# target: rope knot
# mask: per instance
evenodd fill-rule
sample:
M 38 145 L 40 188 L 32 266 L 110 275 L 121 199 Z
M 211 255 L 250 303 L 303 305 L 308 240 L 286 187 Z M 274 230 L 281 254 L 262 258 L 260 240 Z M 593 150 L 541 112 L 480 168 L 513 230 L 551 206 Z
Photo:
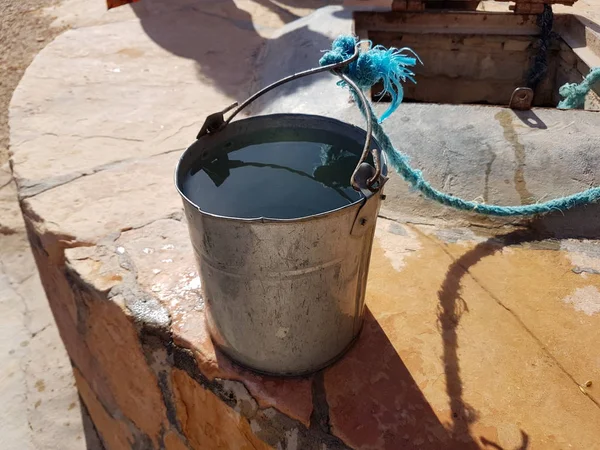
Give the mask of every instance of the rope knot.
M 351 57 L 355 51 L 356 40 L 353 36 L 341 35 L 333 41 L 331 50 L 327 51 L 318 63 L 322 66 L 339 63 Z M 343 72 L 347 74 L 347 68 L 344 68 Z
M 321 58 L 319 62 L 322 66 L 340 63 L 345 59 L 343 55 L 339 52 L 333 50 L 328 52 Z

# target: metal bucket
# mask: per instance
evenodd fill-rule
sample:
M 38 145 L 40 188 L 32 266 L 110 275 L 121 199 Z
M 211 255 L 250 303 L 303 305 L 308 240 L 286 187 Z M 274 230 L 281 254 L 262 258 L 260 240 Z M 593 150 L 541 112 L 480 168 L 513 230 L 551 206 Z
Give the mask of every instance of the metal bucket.
M 386 169 L 379 145 L 371 140 L 369 123 L 367 132 L 349 124 L 321 116 L 293 114 L 260 116 L 228 123 L 218 114 L 211 116 L 196 142 L 183 153 L 176 170 L 176 184 L 182 198 L 201 279 L 208 329 L 217 347 L 240 364 L 260 372 L 281 375 L 297 375 L 309 373 L 325 367 L 343 354 L 359 334 L 363 323 L 365 290 L 376 220 L 381 201 Z M 203 211 L 183 193 L 183 179 L 190 168 L 228 152 L 227 143 L 235 136 L 272 136 L 281 128 L 342 135 L 362 144 L 372 152 L 377 170 L 364 162 L 364 156 L 352 177 L 352 184 L 364 194 L 359 200 L 337 209 L 306 217 L 286 219 L 223 217 Z

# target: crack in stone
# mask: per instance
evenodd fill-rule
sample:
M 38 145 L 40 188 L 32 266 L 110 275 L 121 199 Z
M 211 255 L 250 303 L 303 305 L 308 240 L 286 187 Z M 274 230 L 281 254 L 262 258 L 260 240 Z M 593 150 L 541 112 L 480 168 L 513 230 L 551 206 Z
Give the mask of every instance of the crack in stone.
M 204 388 L 211 391 L 230 407 L 234 408 L 236 402 L 231 393 L 225 392 L 219 384 L 208 379 L 200 370 L 196 364 L 195 358 L 191 350 L 180 348 L 172 344 L 169 349 L 173 357 L 173 366 L 184 371 L 193 379 Z
M 133 142 L 144 142 L 144 140 L 142 139 L 133 138 L 121 137 L 106 135 L 92 135 L 88 136 L 74 135 L 69 135 L 69 137 L 74 137 L 82 140 L 95 139 L 106 139 L 122 141 Z
M 580 266 L 573 268 L 572 271 L 573 273 L 580 274 L 584 273 L 596 275 L 600 274 L 600 271 L 597 270 L 592 268 L 584 267 L 578 267 Z
M 31 338 L 34 338 L 41 333 L 47 329 L 51 326 L 51 324 L 47 324 L 39 330 L 31 333 Z
M 330 433 L 331 429 L 329 421 L 329 406 L 326 397 L 324 382 L 324 375 L 322 371 L 314 376 L 312 384 L 312 391 L 313 411 L 310 418 L 310 424 L 311 428 L 317 428 L 323 432 Z
M 46 132 L 32 138 L 23 140 L 18 143 L 14 144 L 13 147 L 18 147 L 38 139 L 49 136 L 54 137 L 69 137 L 78 139 L 82 140 L 95 139 L 106 139 L 122 141 L 133 142 L 144 142 L 144 140 L 135 138 L 121 137 L 106 135 L 91 135 L 87 136 L 70 134 L 64 135 L 60 135 L 56 133 L 50 132 Z
M 184 125 L 180 127 L 177 131 L 168 136 L 164 138 L 160 141 L 161 143 L 166 141 L 172 138 L 183 131 L 184 129 L 189 128 L 196 126 L 197 128 L 198 124 L 198 121 L 196 120 L 190 124 Z
M 129 231 L 136 230 L 149 226 L 156 222 L 163 220 L 173 220 L 179 222 L 183 221 L 183 208 L 178 211 L 162 217 L 158 218 L 137 226 L 133 226 L 124 228 L 120 230 L 121 234 Z
M 72 182 L 79 179 L 97 174 L 112 169 L 121 167 L 133 162 L 145 160 L 184 150 L 183 148 L 175 148 L 141 158 L 134 157 L 111 162 L 77 173 L 66 174 L 61 176 L 46 179 L 30 185 L 19 185 L 19 199 L 24 200 L 35 197 L 39 195 Z
M 466 228 L 476 228 L 486 230 L 503 230 L 512 231 L 520 229 L 530 229 L 525 225 L 517 220 L 512 222 L 505 222 L 496 224 L 490 223 L 467 223 L 460 225 Z M 394 218 L 381 213 L 377 217 L 403 225 L 410 225 L 430 227 L 438 227 L 440 222 L 430 221 L 431 222 L 423 221 L 419 221 L 407 218 L 403 219 Z
M 400 224 L 409 224 L 416 225 L 431 226 L 435 226 L 435 222 L 417 222 L 413 220 L 401 220 L 390 217 L 381 213 L 377 215 L 379 219 L 380 218 L 394 222 Z
M 183 435 L 183 430 L 181 424 L 178 419 L 176 406 L 173 397 L 173 393 L 168 377 L 170 371 L 163 370 L 156 374 L 159 388 L 163 397 L 166 409 L 167 419 L 171 425 L 179 434 Z
M 87 80 L 83 83 L 77 83 L 77 80 L 69 80 L 69 86 L 73 88 L 87 88 L 91 86 L 97 86 L 106 87 L 106 81 L 97 81 Z M 168 88 L 173 86 L 172 83 L 147 83 L 149 82 L 141 83 L 136 83 L 136 87 L 141 88 L 141 87 L 158 88 Z M 28 77 L 36 80 L 45 81 L 49 80 L 54 81 L 59 80 L 59 78 L 52 76 L 41 76 L 34 72 L 28 73 Z M 198 86 L 197 82 L 178 80 L 177 83 L 178 86 L 191 86 L 196 87 Z M 16 105 L 12 106 L 12 110 L 17 111 L 23 111 L 27 110 L 26 108 Z M 78 123 L 88 119 L 78 119 L 73 122 Z M 31 140 L 23 141 L 17 145 L 31 141 Z M 70 57 L 74 59 L 75 55 Z M 87 28 L 86 26 L 81 28 Z M 51 132 L 47 132 L 48 135 Z
M 14 177 L 12 175 L 9 180 L 5 183 L 1 185 L 0 186 L 0 190 L 1 190 L 10 184 L 14 181 Z
M 297 449 L 306 450 L 350 450 L 341 439 L 329 433 L 328 418 L 328 407 L 326 406 L 324 382 L 313 387 L 313 396 L 319 399 L 317 416 L 324 419 L 327 424 L 325 428 L 313 424 L 313 419 L 311 415 L 311 424 L 309 428 L 274 407 L 260 408 L 257 401 L 250 393 L 242 381 L 218 379 L 210 380 L 202 373 L 191 350 L 176 346 L 171 342 L 170 347 L 173 357 L 173 366 L 185 372 L 205 389 L 209 390 L 227 405 L 238 412 L 243 417 L 250 422 L 250 425 L 256 436 L 271 446 L 278 448 L 287 448 L 288 441 L 292 435 Z
M 489 143 L 485 142 L 487 143 L 484 144 L 486 148 L 486 152 L 491 156 L 489 161 L 486 163 L 485 176 L 483 196 L 483 200 L 487 203 L 489 200 L 489 180 L 492 169 L 493 164 L 497 156 L 493 151 Z
M 528 229 L 527 224 L 524 224 L 518 220 L 514 220 L 516 221 L 511 221 L 497 224 L 487 223 L 488 224 L 478 223 L 468 223 L 466 228 L 478 228 L 488 230 L 499 230 L 504 229 L 508 230 L 523 229 Z
M 33 332 L 28 322 L 31 318 L 31 314 L 32 312 L 28 305 L 27 301 L 23 295 L 19 292 L 18 288 L 26 281 L 35 274 L 31 274 L 20 281 L 13 281 L 8 275 L 5 264 L 0 260 L 0 273 L 6 274 L 8 283 L 13 292 L 20 300 L 23 308 L 22 315 L 23 319 L 22 324 L 26 330 L 32 340 L 34 338 L 38 335 L 53 324 L 49 323 L 39 330 Z M 35 267 L 33 270 L 37 270 Z
M 37 268 L 34 262 L 33 266 L 33 270 L 32 273 L 29 274 L 23 278 L 16 281 L 16 283 L 20 285 L 24 283 L 30 279 L 31 278 L 38 275 Z

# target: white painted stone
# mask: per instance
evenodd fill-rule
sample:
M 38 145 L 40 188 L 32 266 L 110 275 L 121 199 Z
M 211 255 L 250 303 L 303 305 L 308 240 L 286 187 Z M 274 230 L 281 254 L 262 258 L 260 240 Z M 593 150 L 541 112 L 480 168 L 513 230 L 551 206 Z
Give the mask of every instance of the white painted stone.
M 587 286 L 582 288 L 578 288 L 574 293 L 563 300 L 564 302 L 573 306 L 575 310 L 590 316 L 600 313 L 600 292 L 596 286 Z

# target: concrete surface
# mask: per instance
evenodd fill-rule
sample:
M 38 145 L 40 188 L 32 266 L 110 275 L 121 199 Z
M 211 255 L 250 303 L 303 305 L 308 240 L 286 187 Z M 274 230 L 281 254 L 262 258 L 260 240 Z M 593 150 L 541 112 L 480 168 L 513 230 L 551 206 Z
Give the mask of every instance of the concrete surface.
M 37 52 L 62 31 L 63 27 L 51 27 L 53 16 L 46 14 L 42 8 L 55 4 L 51 1 L 29 0 L 20 2 L 1 2 L 0 33 L 0 254 L 0 366 L 0 403 L 4 406 L 0 415 L 0 446 L 3 450 L 68 449 L 101 448 L 93 443 L 93 430 L 85 437 L 82 421 L 82 411 L 72 375 L 70 363 L 55 324 L 32 257 L 17 199 L 16 187 L 8 164 L 8 107 L 14 88 Z
M 27 240 L 23 221 L 16 199 L 16 186 L 12 182 L 8 165 L 4 165 L 0 170 L 0 225 L 0 315 L 2 319 L 0 326 L 0 400 L 2 404 L 0 446 L 4 450 L 70 449 L 99 448 L 90 443 L 87 447 L 82 421 L 82 412 L 72 376 L 70 363 L 49 308 Z M 90 430 L 90 440 L 94 431 Z
M 532 203 L 580 191 L 600 182 L 596 168 L 600 155 L 596 150 L 595 141 L 600 138 L 600 113 L 584 111 L 564 111 L 542 108 L 524 112 L 516 112 L 497 106 L 417 104 L 405 103 L 383 125 L 397 148 L 409 156 L 413 165 L 424 170 L 426 177 L 435 187 L 471 200 L 508 205 Z M 292 73 L 311 68 L 322 54 L 322 43 L 312 41 L 314 34 L 334 37 L 352 32 L 351 14 L 336 7 L 321 9 L 309 17 L 297 21 L 280 29 L 263 49 L 258 79 L 265 85 Z M 321 74 L 292 82 L 265 95 L 250 108 L 254 114 L 290 112 L 326 115 L 364 127 L 364 122 L 357 108 L 349 104 L 349 92 L 336 86 L 335 76 Z M 525 222 L 517 219 L 501 220 L 460 213 L 426 200 L 411 192 L 403 181 L 394 176 L 387 188 L 388 199 L 382 207 L 383 214 L 406 219 L 422 216 L 455 221 L 464 225 L 472 223 L 483 225 Z M 563 233 L 568 229 L 571 234 L 584 237 L 597 233 L 596 221 L 600 218 L 598 205 L 570 212 L 566 218 L 560 212 L 537 224 L 549 232 Z M 388 105 L 378 104 L 375 109 L 382 113 Z M 302 43 L 292 54 L 288 50 L 298 42 Z
M 4 9 L 1 32 L 3 49 L 2 62 L 1 106 L 6 108 L 0 115 L 0 311 L 3 318 L 0 327 L 2 342 L 0 350 L 0 385 L 0 402 L 5 405 L 0 418 L 0 446 L 1 450 L 54 449 L 66 450 L 87 448 L 91 450 L 102 448 L 89 421 L 85 430 L 82 421 L 87 419 L 87 413 L 81 409 L 68 356 L 61 341 L 32 257 L 18 203 L 16 188 L 8 163 L 8 103 L 18 80 L 37 52 L 65 29 L 77 29 L 129 20 L 138 21 L 137 17 L 161 6 L 159 2 L 146 1 L 135 11 L 129 6 L 107 11 L 104 1 L 65 0 L 61 2 L 21 2 Z M 254 2 L 240 2 L 247 26 L 252 28 L 252 19 L 266 36 L 272 30 L 319 5 L 319 1 L 312 1 L 298 7 L 271 10 Z M 51 149 L 42 156 L 53 174 L 62 174 L 61 167 L 54 163 Z M 236 9 L 232 1 L 228 8 L 221 5 L 221 13 L 225 16 Z M 53 127 L 49 126 L 50 134 L 44 138 L 52 139 Z M 77 58 L 77 50 L 65 57 Z M 44 92 L 36 101 L 44 98 Z
M 282 20 L 280 13 L 258 14 L 249 3 L 181 1 L 165 10 L 166 3 L 144 1 L 144 11 L 134 6 L 122 20 L 69 30 L 40 53 L 23 78 L 11 105 L 11 137 L 14 174 L 33 251 L 76 377 L 78 389 L 106 448 L 249 448 L 324 449 L 471 448 L 594 449 L 600 441 L 599 360 L 593 350 L 600 344 L 600 258 L 596 207 L 532 222 L 483 221 L 435 207 L 407 190 L 398 178 L 390 181 L 388 206 L 378 224 L 367 297 L 367 322 L 358 344 L 336 365 L 312 377 L 287 380 L 256 375 L 239 368 L 214 349 L 205 329 L 196 272 L 179 199 L 172 184 L 173 167 L 182 148 L 192 141 L 205 115 L 244 97 L 253 87 L 300 67 L 312 67 L 333 36 L 349 27 L 348 15 L 332 6 L 273 33 Z M 523 119 L 500 108 L 404 105 L 387 125 L 393 136 L 436 185 L 468 197 L 512 203 L 561 194 L 598 182 L 598 151 L 590 143 L 599 116 L 541 111 Z M 326 77 L 283 89 L 254 110 L 308 111 L 361 121 L 345 93 Z

